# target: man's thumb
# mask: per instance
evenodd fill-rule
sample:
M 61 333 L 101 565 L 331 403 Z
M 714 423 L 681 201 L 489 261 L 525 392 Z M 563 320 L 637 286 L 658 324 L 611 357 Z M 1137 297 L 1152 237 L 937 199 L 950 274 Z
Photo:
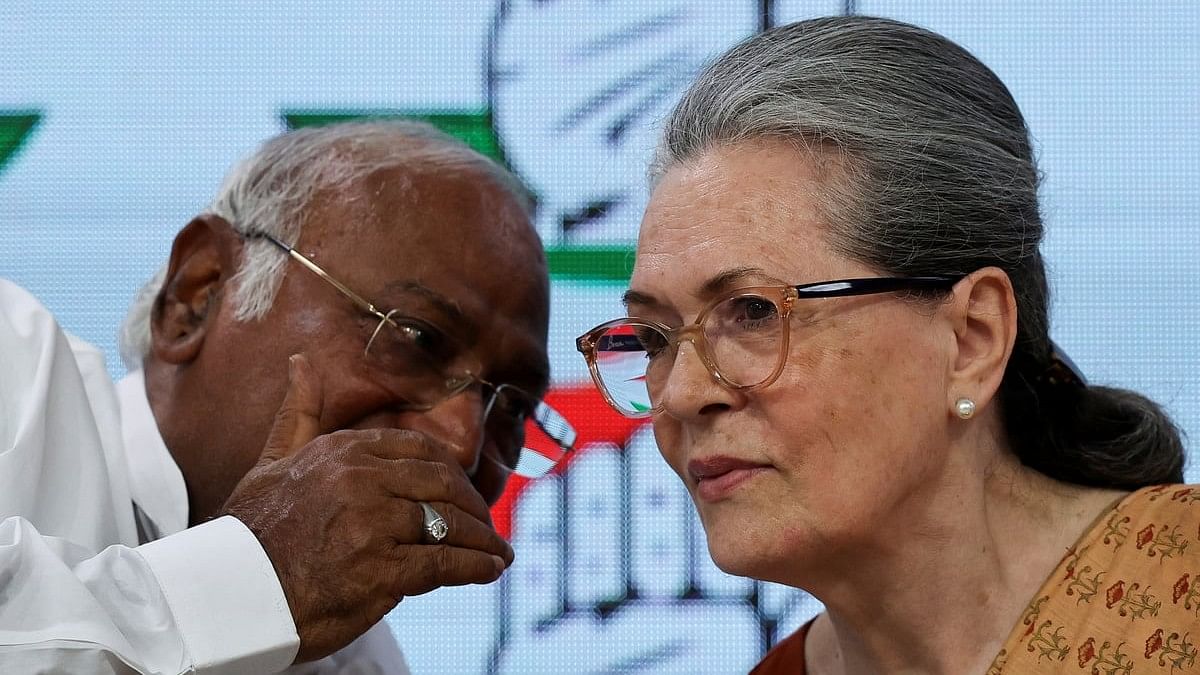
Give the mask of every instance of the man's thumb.
M 302 354 L 294 354 L 289 359 L 289 379 L 286 395 L 277 413 L 259 464 L 265 464 L 289 455 L 307 444 L 320 434 L 319 420 L 322 404 L 322 389 L 320 379 Z

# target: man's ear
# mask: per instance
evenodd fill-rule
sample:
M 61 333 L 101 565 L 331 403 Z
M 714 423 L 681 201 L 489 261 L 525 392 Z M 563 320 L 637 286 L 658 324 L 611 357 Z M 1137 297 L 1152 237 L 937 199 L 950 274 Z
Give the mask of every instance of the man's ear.
M 949 376 L 947 410 L 953 410 L 958 399 L 968 398 L 982 408 L 992 400 L 1001 383 L 1016 338 L 1017 328 L 1017 312 L 1012 284 L 1007 274 L 999 268 L 987 267 L 970 274 L 955 285 L 952 305 L 956 350 Z
M 173 244 L 165 280 L 155 302 L 151 318 L 151 352 L 158 360 L 177 365 L 189 363 L 198 356 L 209 328 L 219 312 L 224 292 L 239 265 L 242 239 L 227 221 L 214 215 L 201 215 L 189 222 L 177 235 Z

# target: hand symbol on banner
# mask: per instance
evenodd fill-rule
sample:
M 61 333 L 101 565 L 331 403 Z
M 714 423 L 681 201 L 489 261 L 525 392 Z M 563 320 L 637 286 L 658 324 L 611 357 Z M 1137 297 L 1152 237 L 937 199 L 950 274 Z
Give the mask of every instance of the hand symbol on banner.
M 614 446 L 589 446 L 564 475 L 542 480 L 526 489 L 514 514 L 513 542 L 517 561 L 504 577 L 507 635 L 494 665 L 499 673 L 552 672 L 623 672 L 694 673 L 699 662 L 710 672 L 745 672 L 760 658 L 777 625 L 789 631 L 815 612 L 811 599 L 795 590 L 724 575 L 711 562 L 694 509 L 684 487 L 659 456 L 648 426 L 635 433 L 624 453 Z
M 594 0 L 512 0 L 501 3 L 490 46 L 489 97 L 495 126 L 508 161 L 539 198 L 537 227 L 546 245 L 633 242 L 647 196 L 645 175 L 657 138 L 657 128 L 704 61 L 754 32 L 760 23 L 760 2 L 751 0 L 729 3 L 702 3 L 689 0 L 641 0 L 637 2 L 605 2 Z

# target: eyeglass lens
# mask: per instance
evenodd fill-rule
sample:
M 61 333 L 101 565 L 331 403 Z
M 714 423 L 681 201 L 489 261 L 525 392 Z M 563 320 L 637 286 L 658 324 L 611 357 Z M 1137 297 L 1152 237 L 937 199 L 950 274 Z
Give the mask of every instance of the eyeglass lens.
M 700 346 L 727 383 L 736 386 L 753 386 L 770 377 L 782 355 L 783 327 L 780 310 L 774 300 L 754 294 L 744 294 L 732 297 L 715 306 L 704 316 L 701 326 L 706 345 Z M 659 328 L 632 319 L 611 325 L 598 336 L 595 342 L 596 369 L 605 388 L 616 404 L 626 412 L 642 415 L 655 407 L 672 368 L 676 347 Z

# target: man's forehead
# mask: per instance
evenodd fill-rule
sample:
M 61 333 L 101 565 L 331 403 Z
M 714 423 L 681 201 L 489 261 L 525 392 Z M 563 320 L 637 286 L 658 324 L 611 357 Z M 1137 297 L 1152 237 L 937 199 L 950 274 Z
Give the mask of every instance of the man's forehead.
M 540 241 L 523 207 L 501 186 L 468 173 L 443 175 L 417 172 L 394 175 L 384 171 L 356 188 L 314 204 L 301 236 L 301 249 L 327 261 L 331 275 L 343 274 L 385 312 L 389 303 L 418 302 L 454 322 L 479 333 L 478 340 L 501 340 L 505 334 L 521 335 L 519 351 L 545 359 L 545 339 L 548 310 L 548 279 Z
M 441 167 L 435 166 L 410 166 L 376 171 L 363 179 L 361 189 L 375 205 L 384 209 L 404 209 L 428 212 L 435 211 L 482 211 L 494 217 L 503 216 L 520 221 L 529 219 L 529 213 L 522 199 L 508 187 L 499 175 L 480 167 L 466 166 Z
M 314 198 L 307 215 L 305 229 L 312 227 L 333 232 L 343 231 L 350 235 L 390 249 L 397 248 L 415 255 L 445 254 L 475 256 L 500 253 L 508 257 L 526 257 L 541 246 L 527 211 L 517 196 L 484 171 L 468 167 L 460 170 L 387 169 L 379 171 L 344 189 L 324 192 Z

